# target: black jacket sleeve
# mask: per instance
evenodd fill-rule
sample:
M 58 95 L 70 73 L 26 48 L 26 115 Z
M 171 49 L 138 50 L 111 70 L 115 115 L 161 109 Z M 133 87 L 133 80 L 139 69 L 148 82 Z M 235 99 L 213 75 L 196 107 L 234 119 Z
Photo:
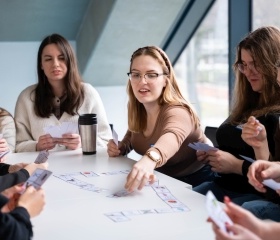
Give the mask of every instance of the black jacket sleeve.
M 14 210 L 8 213 L 4 213 L 0 212 L 0 239 L 7 240 L 29 240 L 32 238 L 33 234 L 32 227 L 29 214 L 28 213 L 26 209 L 22 207 L 16 207 Z M 0 200 L 1 208 L 8 200 L 8 199 L 4 197 L 4 196 L 0 194 Z
M 9 170 L 10 165 L 5 163 L 0 163 L 0 175 L 4 175 L 8 173 L 8 168 Z
M 13 173 L 9 173 L 5 175 L 1 176 L 0 177 L 0 192 L 15 185 L 26 181 L 29 177 L 29 173 L 26 169 L 22 169 L 18 171 Z

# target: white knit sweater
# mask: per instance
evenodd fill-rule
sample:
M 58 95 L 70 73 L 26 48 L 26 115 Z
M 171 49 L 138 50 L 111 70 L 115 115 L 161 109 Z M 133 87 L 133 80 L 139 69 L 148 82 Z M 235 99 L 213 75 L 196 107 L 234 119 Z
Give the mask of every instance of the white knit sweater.
M 0 133 L 3 134 L 3 138 L 6 139 L 7 142 L 10 149 L 10 151 L 14 152 L 15 150 L 16 132 L 14 120 L 11 116 L 4 116 L 0 117 Z
M 49 118 L 45 118 L 39 117 L 35 115 L 34 108 L 34 98 L 35 100 L 34 91 L 36 85 L 32 85 L 23 90 L 19 96 L 17 100 L 15 112 L 16 134 L 16 152 L 27 152 L 36 151 L 36 145 L 38 140 L 40 136 L 45 134 L 43 128 L 52 125 L 59 125 L 63 122 L 78 122 L 78 115 L 71 116 L 65 112 L 63 114 L 59 120 L 52 113 Z M 87 83 L 83 83 L 85 95 L 84 101 L 78 111 L 79 114 L 92 113 L 97 114 L 98 129 L 97 138 L 97 146 L 102 147 L 106 147 L 108 140 L 112 138 L 112 134 L 110 128 L 102 101 L 98 93 L 94 87 Z M 52 150 L 60 150 L 65 149 L 65 146 L 57 146 Z

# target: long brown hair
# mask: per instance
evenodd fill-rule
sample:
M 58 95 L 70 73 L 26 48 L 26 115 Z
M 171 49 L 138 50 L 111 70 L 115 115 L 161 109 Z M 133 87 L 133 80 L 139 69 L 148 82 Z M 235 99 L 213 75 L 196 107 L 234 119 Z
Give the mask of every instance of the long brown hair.
M 251 115 L 258 117 L 270 113 L 280 113 L 280 88 L 277 82 L 277 68 L 275 64 L 280 58 L 280 31 L 277 27 L 270 26 L 259 28 L 252 32 L 240 42 L 237 47 L 235 63 L 233 67 L 236 76 L 232 109 L 230 117 L 230 122 L 234 124 L 247 121 L 248 117 Z M 255 67 L 260 74 L 262 74 L 263 84 L 263 88 L 261 93 L 255 92 L 253 90 L 245 75 L 238 70 L 238 64 L 242 63 L 241 54 L 242 49 L 249 51 L 254 61 Z
M 38 83 L 35 89 L 35 112 L 37 116 L 42 117 L 48 117 L 52 114 L 53 104 L 53 100 L 54 94 L 53 94 L 51 85 L 50 85 L 44 72 L 41 67 L 42 65 L 42 54 L 43 50 L 47 45 L 52 44 L 56 44 L 62 53 L 64 57 L 66 64 L 67 68 L 67 72 L 65 78 L 66 99 L 64 103 L 65 107 L 64 111 L 71 115 L 77 114 L 79 108 L 83 102 L 84 98 L 84 91 L 82 85 L 82 79 L 79 73 L 76 58 L 73 50 L 70 44 L 65 38 L 58 34 L 53 34 L 46 37 L 42 42 L 39 48 L 37 56 L 37 65 Z
M 141 48 L 137 49 L 132 55 L 130 62 L 130 70 L 134 59 L 139 56 L 143 55 L 147 55 L 152 57 L 159 62 L 163 69 L 163 73 L 166 74 L 167 82 L 166 86 L 163 90 L 162 94 L 158 100 L 159 105 L 169 104 L 176 105 L 181 105 L 185 107 L 189 112 L 193 120 L 195 127 L 199 127 L 200 123 L 199 119 L 197 115 L 191 105 L 187 100 L 185 100 L 178 86 L 173 68 L 168 57 L 163 50 L 158 47 L 154 46 L 148 46 Z M 128 106 L 128 126 L 130 131 L 135 132 L 141 132 L 145 130 L 147 126 L 147 114 L 143 104 L 138 101 L 133 92 L 132 87 L 130 81 L 128 81 L 127 86 L 127 92 L 129 97 Z

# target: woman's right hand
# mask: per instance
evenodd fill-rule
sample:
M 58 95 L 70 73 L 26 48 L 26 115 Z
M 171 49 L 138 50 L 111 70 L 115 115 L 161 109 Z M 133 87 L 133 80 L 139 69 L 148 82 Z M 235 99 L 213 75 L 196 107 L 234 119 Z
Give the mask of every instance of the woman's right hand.
M 36 146 L 36 151 L 49 150 L 54 148 L 57 143 L 57 142 L 54 137 L 53 139 L 52 136 L 50 134 L 47 134 L 40 136 L 38 142 Z
M 18 201 L 17 206 L 22 207 L 24 207 L 28 212 L 31 218 L 36 216 L 40 214 L 41 210 L 42 211 L 45 204 L 45 195 L 43 189 L 36 190 L 33 186 L 29 186 L 24 193 L 20 196 Z
M 110 139 L 107 145 L 107 152 L 109 156 L 110 157 L 114 157 L 119 156 L 121 152 L 118 147 L 113 140 L 114 139 Z
M 254 148 L 259 148 L 263 146 L 267 141 L 266 130 L 264 126 L 260 123 L 259 122 L 255 117 L 251 116 L 248 120 L 247 123 L 244 124 L 242 130 L 242 134 L 241 136 L 244 141 L 249 145 Z

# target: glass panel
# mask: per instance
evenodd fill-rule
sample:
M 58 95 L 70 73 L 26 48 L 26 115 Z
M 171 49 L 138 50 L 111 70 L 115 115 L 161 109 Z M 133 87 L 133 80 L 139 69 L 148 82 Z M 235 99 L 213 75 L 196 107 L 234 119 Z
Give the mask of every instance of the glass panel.
M 228 9 L 227 1 L 219 0 L 214 3 L 212 8 L 208 13 L 187 46 L 174 66 L 175 72 L 179 82 L 180 87 L 184 95 L 194 106 L 201 120 L 203 127 L 208 126 L 218 126 L 227 118 L 229 105 L 228 94 Z
M 280 27 L 280 17 L 279 19 L 280 7 L 279 0 L 254 0 L 253 3 L 253 30 L 259 27 L 264 26 L 271 25 Z

